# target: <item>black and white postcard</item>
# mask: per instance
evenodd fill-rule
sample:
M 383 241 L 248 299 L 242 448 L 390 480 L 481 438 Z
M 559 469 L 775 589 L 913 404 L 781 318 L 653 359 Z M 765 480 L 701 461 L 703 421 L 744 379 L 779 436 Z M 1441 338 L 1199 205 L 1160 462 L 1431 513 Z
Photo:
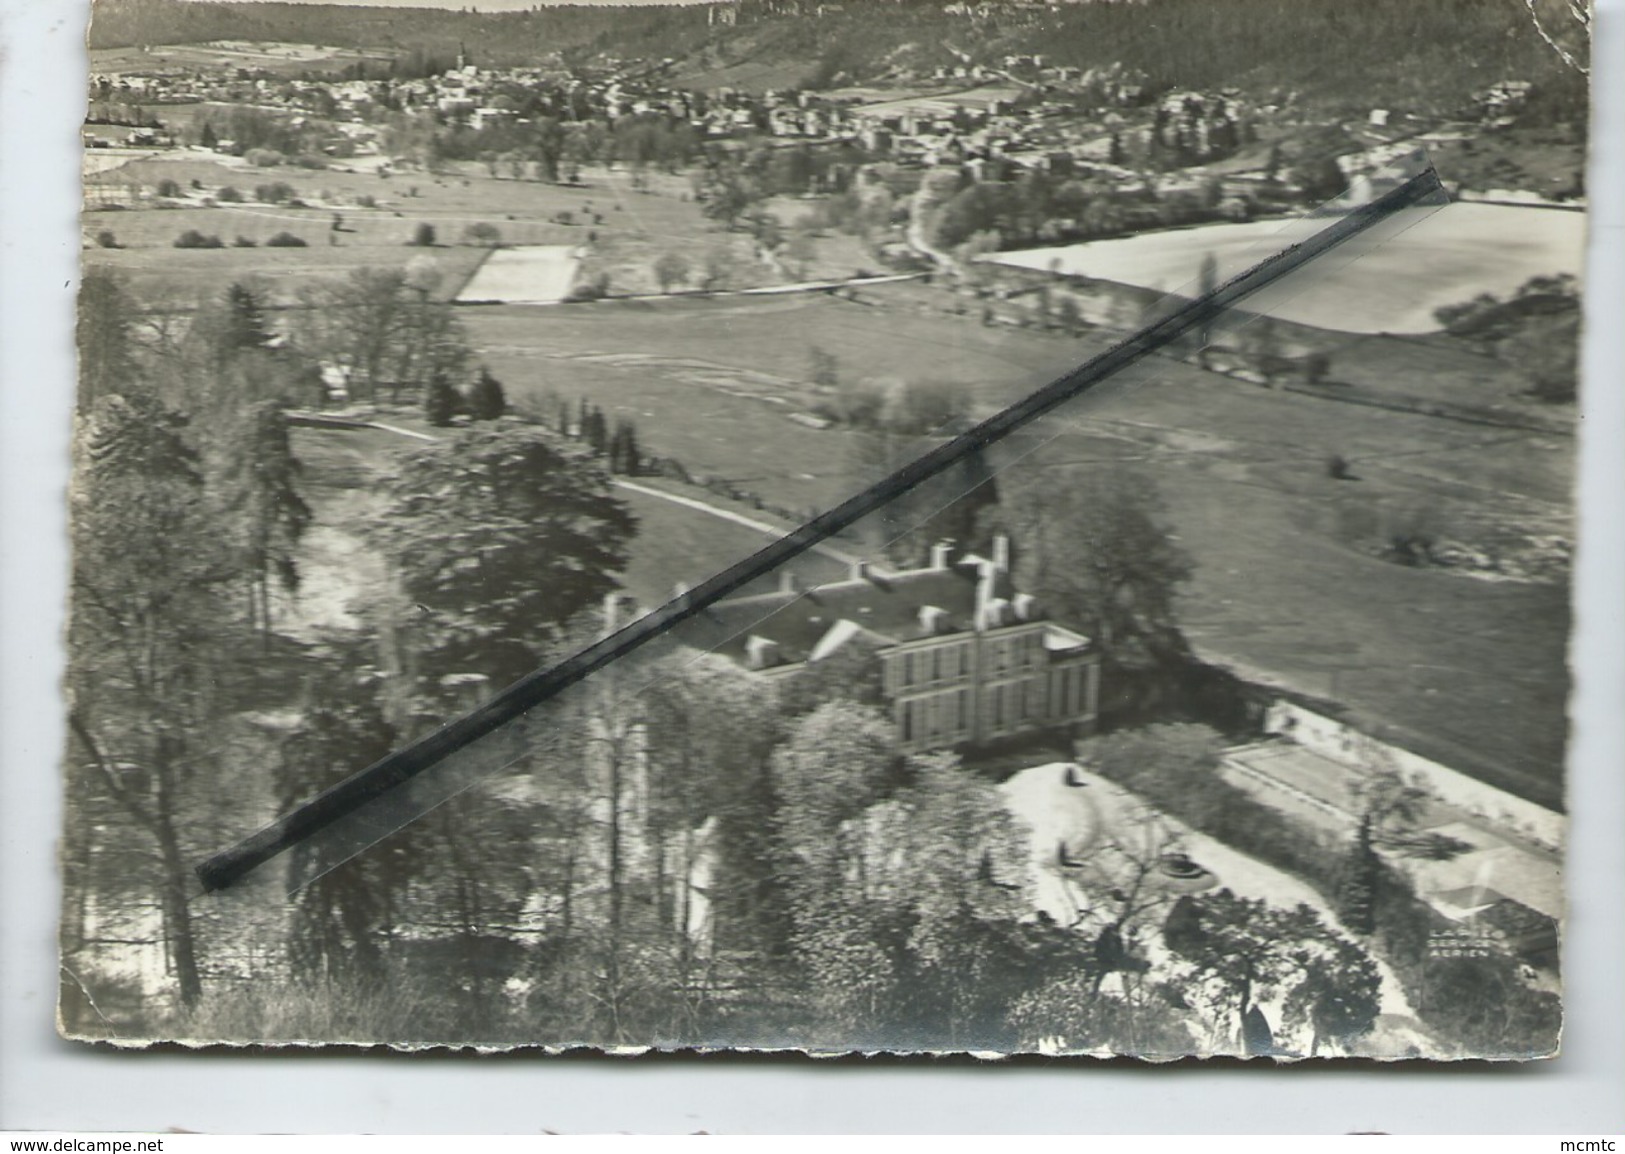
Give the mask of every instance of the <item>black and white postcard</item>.
M 1588 119 L 1589 13 L 1562 0 L 954 0 L 752 0 L 626 5 L 97 1 L 90 30 L 65 723 L 61 1031 L 92 1041 L 1075 1055 L 1540 1059 L 1558 1052 L 1573 499 Z M 1120 375 L 917 485 L 393 792 L 221 885 L 199 866 L 542 670 L 635 623 L 1053 380 L 1323 228 L 1343 227 L 1431 165 L 1440 191 L 1160 347 Z

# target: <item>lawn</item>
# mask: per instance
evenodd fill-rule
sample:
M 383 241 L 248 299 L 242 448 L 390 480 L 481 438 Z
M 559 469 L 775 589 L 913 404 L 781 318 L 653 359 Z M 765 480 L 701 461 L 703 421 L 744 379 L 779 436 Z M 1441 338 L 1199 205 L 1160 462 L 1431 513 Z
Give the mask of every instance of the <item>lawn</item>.
M 648 449 L 679 460 L 694 473 L 725 478 L 780 507 L 800 511 L 830 504 L 853 491 L 854 434 L 839 428 L 811 429 L 793 419 L 822 397 L 810 380 L 813 349 L 832 353 L 841 380 L 877 382 L 935 379 L 962 384 L 985 407 L 1070 362 L 1075 342 L 990 329 L 954 316 L 847 303 L 817 293 L 783 297 L 605 303 L 544 308 L 477 308 L 463 314 L 476 345 L 519 407 L 550 418 L 560 401 L 588 397 L 611 417 L 633 418 Z
M 621 490 L 616 495 L 626 502 L 640 523 L 631 563 L 621 578 L 626 591 L 645 607 L 657 606 L 672 597 L 679 582 L 689 588 L 746 558 L 770 542 L 772 538 L 710 514 L 640 493 Z M 819 553 L 809 553 L 790 566 L 806 586 L 844 579 L 847 567 Z M 775 572 L 744 588 L 742 594 L 773 591 L 779 579 Z M 726 508 L 729 504 L 692 491 L 682 495 L 704 499 Z M 754 510 L 737 510 L 755 518 L 763 516 Z

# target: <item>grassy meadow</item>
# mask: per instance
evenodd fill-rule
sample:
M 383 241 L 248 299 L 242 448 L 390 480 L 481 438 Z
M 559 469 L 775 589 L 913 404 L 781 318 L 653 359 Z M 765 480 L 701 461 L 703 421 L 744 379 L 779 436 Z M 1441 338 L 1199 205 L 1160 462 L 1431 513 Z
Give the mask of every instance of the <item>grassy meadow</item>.
M 264 278 L 275 302 L 288 304 L 308 278 L 339 275 L 355 267 L 399 266 L 428 250 L 443 267 L 441 291 L 450 297 L 471 277 L 487 249 L 466 234 L 472 226 L 492 226 L 501 245 L 576 245 L 584 251 L 584 275 L 603 278 L 616 296 L 660 293 L 654 263 L 665 254 L 680 256 L 689 268 L 675 288 L 697 288 L 708 266 L 720 267 L 715 288 L 751 288 L 805 279 L 848 277 L 874 268 L 855 239 L 831 235 L 813 239 L 807 260 L 792 267 L 763 256 L 746 232 L 727 230 L 703 217 L 683 178 L 651 176 L 645 189 L 635 189 L 628 171 L 589 168 L 578 185 L 551 185 L 465 162 L 444 173 L 384 172 L 364 159 L 315 170 L 286 165 L 265 168 L 198 150 L 89 153 L 94 168 L 80 229 L 88 260 L 125 272 L 139 295 L 187 301 L 201 292 L 217 293 L 247 274 Z M 176 249 L 173 242 L 188 229 L 221 239 L 223 249 Z M 283 231 L 303 239 L 309 248 L 265 251 L 265 242 Z M 293 190 L 282 204 L 257 200 L 256 188 L 281 183 Z M 412 244 L 424 224 L 434 229 L 435 247 L 424 251 Z M 165 180 L 175 182 L 180 195 L 160 198 L 156 191 Z M 135 204 L 106 208 L 106 202 L 127 200 L 130 188 L 140 192 Z M 242 201 L 221 200 L 224 189 L 236 190 Z M 117 247 L 103 247 L 99 238 L 105 231 Z M 237 248 L 239 237 L 254 244 Z

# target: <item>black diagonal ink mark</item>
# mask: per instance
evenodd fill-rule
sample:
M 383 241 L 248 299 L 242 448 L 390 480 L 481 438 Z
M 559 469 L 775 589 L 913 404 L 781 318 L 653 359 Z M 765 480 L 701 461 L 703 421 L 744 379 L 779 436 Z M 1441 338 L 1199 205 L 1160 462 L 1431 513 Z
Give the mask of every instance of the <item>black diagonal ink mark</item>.
M 195 870 L 206 892 L 226 888 L 263 863 L 428 770 L 464 746 L 488 734 L 835 535 L 907 492 L 1214 319 L 1227 309 L 1399 211 L 1423 203 L 1443 193 L 1432 166 L 1367 204 L 1349 208 L 1319 232 L 1274 254 L 1130 336 L 967 431 L 929 451 L 857 495 L 815 517 L 750 556 L 558 664 L 520 679 L 477 709 L 341 781 L 258 832 L 202 862 Z

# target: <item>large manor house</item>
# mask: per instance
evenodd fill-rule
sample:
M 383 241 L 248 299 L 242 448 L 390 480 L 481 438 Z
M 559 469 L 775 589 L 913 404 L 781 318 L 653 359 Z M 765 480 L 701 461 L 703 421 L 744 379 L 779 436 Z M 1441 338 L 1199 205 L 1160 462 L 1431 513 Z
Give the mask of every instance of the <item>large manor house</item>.
M 1034 597 L 1013 587 L 1008 538 L 995 537 L 989 556 L 955 552 L 947 542 L 933 546 L 927 565 L 893 572 L 866 562 L 853 562 L 848 579 L 802 589 L 792 574 L 782 575 L 777 591 L 722 601 L 707 614 L 707 627 L 716 651 L 769 678 L 782 678 L 840 653 L 860 653 L 879 663 L 881 687 L 892 714 L 900 749 L 911 752 L 960 745 L 979 745 L 1042 730 L 1088 733 L 1096 721 L 1099 696 L 1100 653 L 1087 637 L 1046 618 Z

